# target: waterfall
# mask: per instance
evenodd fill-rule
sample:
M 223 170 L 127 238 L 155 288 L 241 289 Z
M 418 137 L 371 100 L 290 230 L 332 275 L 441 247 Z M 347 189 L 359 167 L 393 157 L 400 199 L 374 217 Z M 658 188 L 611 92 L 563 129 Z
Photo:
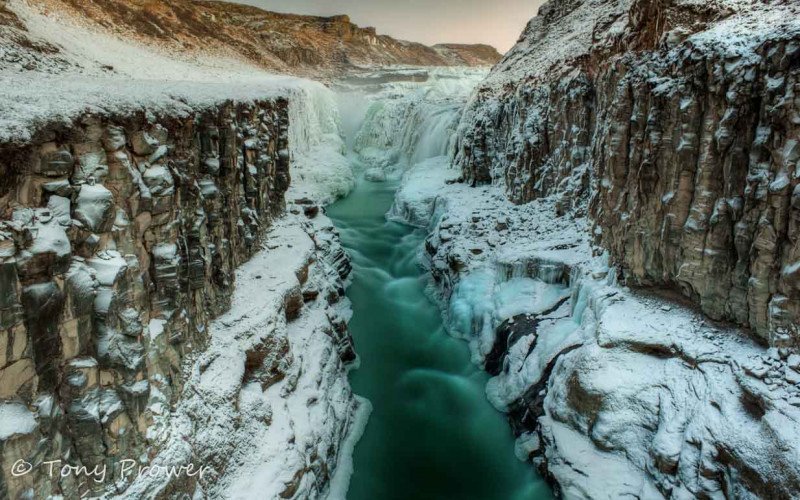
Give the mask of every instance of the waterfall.
M 430 71 L 429 79 L 424 82 L 392 82 L 381 85 L 379 90 L 370 93 L 360 89 L 353 89 L 345 93 L 339 102 L 360 103 L 348 118 L 348 129 L 355 134 L 349 144 L 358 159 L 366 168 L 373 170 L 377 169 L 385 176 L 397 178 L 410 167 L 428 159 L 449 154 L 454 143 L 453 139 L 462 107 L 476 83 L 485 75 L 485 71 L 461 68 L 438 68 Z
M 289 134 L 293 181 L 290 195 L 307 196 L 326 204 L 347 195 L 355 186 L 354 168 L 366 168 L 369 180 L 397 179 L 409 168 L 426 160 L 450 154 L 462 107 L 476 83 L 485 75 L 486 71 L 467 68 L 440 68 L 431 70 L 426 82 L 387 82 L 375 88 L 353 85 L 342 87 L 335 91 L 318 82 L 301 81 L 291 88 L 289 110 L 290 119 Z
M 291 190 L 296 194 L 307 196 L 325 204 L 347 195 L 354 187 L 355 181 L 352 169 L 346 155 L 347 148 L 343 137 L 339 105 L 336 94 L 319 82 L 303 81 L 291 91 L 289 109 L 289 140 L 292 163 L 291 173 L 293 178 Z

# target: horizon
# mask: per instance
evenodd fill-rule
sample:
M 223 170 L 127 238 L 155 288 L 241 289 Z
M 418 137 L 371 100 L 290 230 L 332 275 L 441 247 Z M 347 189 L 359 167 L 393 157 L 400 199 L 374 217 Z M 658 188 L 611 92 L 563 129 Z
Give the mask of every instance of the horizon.
M 254 6 L 265 10 L 283 13 L 322 16 L 347 15 L 353 23 L 361 27 L 375 27 L 378 33 L 399 39 L 433 45 L 440 43 L 483 44 L 491 45 L 502 54 L 506 53 L 516 42 L 528 21 L 535 16 L 543 0 L 504 0 L 502 10 L 495 4 L 488 4 L 479 0 L 410 0 L 401 4 L 388 0 L 375 0 L 367 3 L 362 0 L 334 0 L 322 3 L 317 0 L 228 0 L 236 3 Z

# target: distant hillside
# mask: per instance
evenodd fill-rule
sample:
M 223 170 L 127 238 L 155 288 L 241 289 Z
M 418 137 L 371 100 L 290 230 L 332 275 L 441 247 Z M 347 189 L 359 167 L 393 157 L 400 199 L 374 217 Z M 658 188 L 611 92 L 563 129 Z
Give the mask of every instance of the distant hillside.
M 434 45 L 432 48 L 444 57 L 456 61 L 456 64 L 462 64 L 470 66 L 481 66 L 492 65 L 499 61 L 498 57 L 502 57 L 495 48 L 489 45 L 481 44 L 465 44 L 446 43 Z
M 68 18 L 89 28 L 104 31 L 125 40 L 184 54 L 211 55 L 238 59 L 274 71 L 309 76 L 326 77 L 357 68 L 393 65 L 440 66 L 491 66 L 502 57 L 494 48 L 484 45 L 443 44 L 432 47 L 377 34 L 376 28 L 356 26 L 347 16 L 320 17 L 275 13 L 248 6 L 217 1 L 165 0 L 107 0 L 92 2 L 81 0 L 28 0 L 30 5 L 50 15 Z M 0 30 L 5 47 L 12 39 L 22 55 L 18 57 L 12 56 L 12 63 L 25 59 L 28 66 L 36 66 L 36 60 L 44 58 L 49 63 L 59 58 L 53 47 L 24 41 L 24 30 L 16 21 L 4 23 Z M 4 3 L 12 7 L 17 0 L 0 1 L 0 11 L 4 11 Z M 0 59 L 0 64 L 10 62 Z

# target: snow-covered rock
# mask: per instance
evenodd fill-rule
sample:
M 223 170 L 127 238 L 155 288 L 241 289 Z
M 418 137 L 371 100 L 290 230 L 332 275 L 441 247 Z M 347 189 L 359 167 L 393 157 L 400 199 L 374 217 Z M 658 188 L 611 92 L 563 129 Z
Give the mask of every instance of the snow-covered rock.
M 792 366 L 797 345 L 796 240 L 795 188 L 796 85 L 800 44 L 797 6 L 793 3 L 726 0 L 717 2 L 626 0 L 551 0 L 529 24 L 517 45 L 476 90 L 459 121 L 453 170 L 446 158 L 409 169 L 390 216 L 432 230 L 422 250 L 451 332 L 469 341 L 473 359 L 493 374 L 486 395 L 497 408 L 508 413 L 518 440 L 516 454 L 531 461 L 568 498 L 691 498 L 793 498 L 800 494 L 797 371 Z M 753 331 L 713 321 L 729 319 Z
M 260 252 L 238 269 L 231 309 L 209 324 L 209 346 L 193 360 L 179 403 L 171 415 L 158 415 L 148 431 L 159 451 L 150 463 L 155 466 L 182 463 L 204 464 L 212 467 L 204 477 L 194 482 L 162 476 L 137 478 L 126 491 L 125 496 L 150 497 L 173 488 L 213 497 L 315 498 L 328 491 L 330 478 L 344 452 L 341 447 L 360 412 L 346 377 L 346 367 L 355 357 L 346 326 L 350 312 L 347 299 L 339 295 L 350 269 L 339 265 L 346 258 L 330 221 L 320 214 L 311 219 L 290 213 L 273 224 Z M 299 313 L 289 314 L 295 290 L 304 290 Z
M 315 201 L 328 201 L 347 192 L 332 185 L 333 177 L 353 175 L 340 153 L 342 171 L 318 169 L 319 179 L 302 178 L 316 147 L 320 159 L 341 141 L 330 91 L 315 83 L 295 81 L 289 88 L 182 83 L 180 99 L 169 95 L 168 84 L 122 84 L 103 94 L 91 93 L 97 81 L 65 76 L 60 92 L 75 91 L 63 101 L 46 91 L 11 104 L 0 131 L 11 192 L 2 200 L 11 219 L 0 221 L 0 341 L 0 395 L 3 415 L 2 496 L 36 496 L 122 493 L 146 498 L 166 490 L 217 494 L 315 497 L 326 492 L 358 409 L 346 377 L 346 367 L 355 357 L 347 328 L 349 305 L 340 295 L 350 269 L 335 233 L 313 200 L 282 218 L 292 159 L 297 183 L 316 193 Z M 44 459 L 91 468 L 106 466 L 114 477 L 84 485 L 39 466 L 23 477 L 9 473 L 17 459 L 39 464 Z M 118 476 L 120 467 L 131 459 L 138 466 L 162 465 L 208 467 L 203 478 L 188 475 Z M 47 84 L 44 76 L 27 88 L 15 91 L 34 92 Z M 24 116 L 24 105 L 36 110 Z
M 674 288 L 693 300 L 712 318 L 731 321 L 754 330 L 771 345 L 788 346 L 799 342 L 800 297 L 792 279 L 780 271 L 798 261 L 797 208 L 791 204 L 797 173 L 798 102 L 795 98 L 800 57 L 800 7 L 796 2 L 653 0 L 552 0 L 531 20 L 517 44 L 492 71 L 473 96 L 460 122 L 456 160 L 468 181 L 502 184 L 510 199 L 520 203 L 555 194 L 561 195 L 563 211 L 581 199 L 592 199 L 589 210 L 597 242 L 607 249 L 630 283 Z
M 499 410 L 507 412 L 518 439 L 517 454 L 535 464 L 567 498 L 641 497 L 791 497 L 797 495 L 800 409 L 790 351 L 764 348 L 741 330 L 711 322 L 677 295 L 663 291 L 632 290 L 619 284 L 606 253 L 593 254 L 587 220 L 573 213 L 561 214 L 558 196 L 544 197 L 519 206 L 507 201 L 501 188 L 444 182 L 453 171 L 444 161 L 408 171 L 405 187 L 398 192 L 396 204 L 424 207 L 410 222 L 433 228 L 421 256 L 429 266 L 450 332 L 469 341 L 474 361 L 494 375 L 487 385 L 487 397 Z M 426 185 L 415 198 L 415 181 Z

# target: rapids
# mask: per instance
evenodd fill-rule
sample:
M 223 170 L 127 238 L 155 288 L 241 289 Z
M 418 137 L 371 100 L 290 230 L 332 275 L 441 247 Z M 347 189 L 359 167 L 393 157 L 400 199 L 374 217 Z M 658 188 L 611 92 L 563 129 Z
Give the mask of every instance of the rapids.
M 425 230 L 386 220 L 399 182 L 397 173 L 416 162 L 447 153 L 460 108 L 471 83 L 448 78 L 441 86 L 436 82 L 396 91 L 389 98 L 373 95 L 368 102 L 355 93 L 339 95 L 339 110 L 350 162 L 358 179 L 352 193 L 327 209 L 353 262 L 353 281 L 347 292 L 354 312 L 350 325 L 361 365 L 350 373 L 353 391 L 371 401 L 372 412 L 352 458 L 354 470 L 346 497 L 351 500 L 432 499 L 488 500 L 543 499 L 552 497 L 550 490 L 529 464 L 518 461 L 514 454 L 514 437 L 505 419 L 486 399 L 485 388 L 489 376 L 471 362 L 467 344 L 446 333 L 439 308 L 426 294 L 427 276 L 417 261 Z M 362 173 L 367 168 L 386 170 L 390 181 L 379 183 L 364 180 Z

